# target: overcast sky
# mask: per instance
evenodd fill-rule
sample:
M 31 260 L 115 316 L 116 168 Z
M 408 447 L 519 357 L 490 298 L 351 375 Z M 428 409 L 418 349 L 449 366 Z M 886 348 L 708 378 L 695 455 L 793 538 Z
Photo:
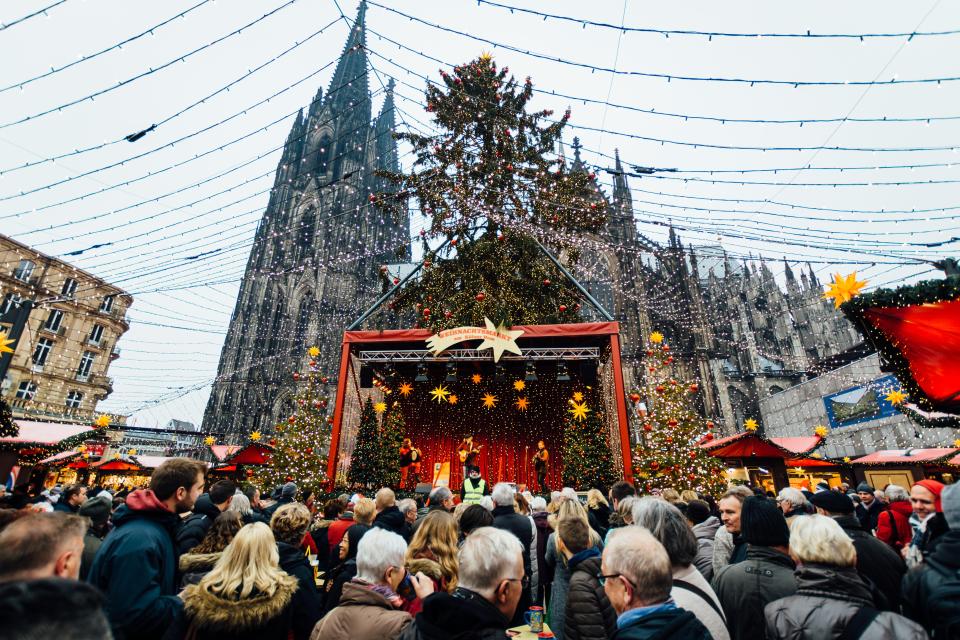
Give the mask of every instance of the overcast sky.
M 129 44 L 41 79 L 0 93 L 0 213 L 2 232 L 49 254 L 59 256 L 134 294 L 132 325 L 121 341 L 122 357 L 110 367 L 116 390 L 101 409 L 135 414 L 138 424 L 162 424 L 171 418 L 200 422 L 257 222 L 266 203 L 279 153 L 296 110 L 328 83 L 349 29 L 334 0 L 173 1 L 68 0 L 43 15 L 0 31 L 0 90 L 115 45 L 199 4 L 188 14 Z M 648 111 L 732 119 L 943 118 L 960 116 L 960 83 L 859 86 L 799 86 L 652 78 L 560 63 L 555 58 L 618 71 L 711 78 L 838 82 L 960 77 L 959 35 L 865 39 L 735 38 L 637 33 L 525 15 L 468 0 L 437 2 L 381 0 L 398 11 L 506 46 L 544 56 L 540 58 L 418 23 L 371 4 L 367 19 L 376 106 L 387 78 L 396 77 L 400 126 L 429 126 L 422 104 L 423 75 L 437 79 L 440 63 L 456 64 L 489 50 L 518 77 L 531 76 L 537 90 L 590 99 L 593 103 L 538 94 L 536 107 L 574 110 L 567 140 L 580 135 L 585 162 L 607 168 L 616 147 L 627 164 L 681 170 L 785 169 L 774 173 L 665 173 L 659 178 L 631 179 L 640 230 L 660 241 L 671 218 L 692 244 L 722 244 L 734 254 L 812 262 L 820 277 L 858 269 L 875 287 L 939 276 L 916 258 L 940 258 L 957 245 L 932 248 L 916 246 L 960 237 L 960 198 L 956 194 L 960 118 L 917 122 L 735 123 L 656 115 Z M 505 4 L 629 27 L 748 33 L 885 33 L 960 29 L 960 5 L 952 2 L 620 2 L 502 0 Z M 176 63 L 82 103 L 16 124 L 10 124 L 109 88 L 212 42 L 280 7 L 263 21 Z M 133 143 L 115 141 L 160 122 L 291 48 L 284 56 Z M 739 147 L 794 147 L 947 148 L 921 151 L 788 151 L 706 148 L 673 142 Z M 0 9 L 3 24 L 52 3 L 7 0 Z M 106 142 L 106 147 L 15 171 L 10 169 Z M 112 168 L 96 171 L 209 127 L 206 132 Z M 837 171 L 789 170 L 798 167 L 890 167 L 901 168 Z M 762 182 L 768 184 L 711 184 L 703 179 Z M 877 185 L 872 182 L 934 181 L 916 185 Z M 932 210 L 921 213 L 866 213 L 878 210 Z M 351 21 L 357 6 L 338 1 Z M 860 186 L 813 186 L 809 183 L 867 183 Z M 17 194 L 65 180 L 69 181 L 25 195 Z

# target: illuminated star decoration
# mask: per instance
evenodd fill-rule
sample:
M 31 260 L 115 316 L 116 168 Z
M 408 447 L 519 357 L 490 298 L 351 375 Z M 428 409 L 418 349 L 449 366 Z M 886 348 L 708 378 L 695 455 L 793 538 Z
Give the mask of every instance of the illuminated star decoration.
M 526 397 L 519 397 L 515 403 L 515 407 L 520 411 L 526 411 L 528 407 L 529 403 Z
M 9 338 L 7 332 L 3 331 L 0 334 L 0 353 L 13 353 L 14 349 L 8 346 L 16 342 L 16 340 Z
M 826 437 L 828 435 L 829 431 L 828 427 L 821 425 L 817 425 L 814 430 L 814 434 L 822 438 Z
M 834 279 L 824 294 L 824 298 L 834 300 L 835 308 L 839 308 L 843 303 L 848 301 L 859 294 L 863 288 L 867 285 L 867 281 L 858 281 L 856 278 L 856 271 L 845 277 L 838 273 L 834 275 Z
M 132 448 L 128 451 L 128 455 L 133 456 L 134 456 L 137 454 L 137 450 L 133 448 Z
M 848 463 L 852 460 L 851 459 L 849 456 L 845 456 L 843 459 L 843 462 Z
M 571 413 L 574 420 L 578 421 L 584 421 L 591 410 L 587 407 L 585 402 L 581 402 L 579 403 L 571 401 L 571 404 L 573 408 L 568 410 L 568 413 Z
M 485 51 L 486 52 L 482 52 L 479 58 L 481 62 L 488 63 L 493 60 L 493 54 Z
M 386 403 L 381 401 L 374 404 L 374 409 L 376 413 L 380 414 L 386 411 L 387 407 Z
M 482 380 L 482 378 L 481 374 L 477 373 L 476 373 L 471 376 L 471 381 L 475 384 L 480 384 Z
M 487 409 L 495 408 L 498 399 L 495 395 L 488 393 L 482 396 L 483 406 Z
M 313 346 L 308 349 L 308 355 L 311 357 L 315 358 L 319 356 L 320 354 L 320 350 L 317 346 Z
M 204 440 L 205 445 L 210 446 L 214 445 L 216 441 L 214 437 L 212 436 L 207 436 Z
M 484 318 L 486 329 L 490 331 L 494 331 L 504 338 L 493 340 L 485 339 L 477 346 L 477 350 L 492 349 L 494 362 L 498 362 L 504 351 L 508 351 L 517 355 L 523 355 L 515 340 L 524 333 L 522 330 L 508 330 L 501 321 L 500 326 L 495 326 L 488 318 Z
M 954 446 L 958 448 L 960 448 L 960 439 L 958 439 L 954 441 Z
M 452 405 L 453 405 L 457 404 L 458 400 L 458 399 L 457 395 L 453 394 L 451 394 L 448 399 L 448 403 Z
M 577 391 L 573 393 L 572 398 L 575 402 L 582 402 L 583 400 L 583 393 L 579 391 Z
M 524 380 L 516 380 L 513 384 L 514 389 L 519 392 L 524 390 L 526 386 Z
M 662 333 L 658 332 L 653 332 L 650 336 L 650 341 L 655 344 L 659 344 L 663 342 L 664 337 Z
M 433 400 L 435 400 L 438 404 L 442 403 L 447 400 L 447 397 L 450 393 L 448 389 L 442 385 L 439 386 L 430 391 Z
M 744 423 L 744 427 L 746 431 L 753 432 L 758 429 L 758 424 L 756 420 L 752 418 L 748 418 Z
M 255 442 L 260 440 L 262 436 L 260 432 L 259 431 L 255 431 L 250 434 L 250 440 Z
M 111 421 L 109 416 L 105 414 L 101 414 L 96 419 L 95 423 L 97 427 L 105 427 L 109 426 Z
M 885 398 L 888 402 L 895 405 L 903 403 L 907 399 L 907 394 L 903 393 L 900 389 L 889 391 Z
M 403 382 L 398 389 L 400 394 L 405 397 L 409 396 L 413 389 L 413 386 L 408 382 Z

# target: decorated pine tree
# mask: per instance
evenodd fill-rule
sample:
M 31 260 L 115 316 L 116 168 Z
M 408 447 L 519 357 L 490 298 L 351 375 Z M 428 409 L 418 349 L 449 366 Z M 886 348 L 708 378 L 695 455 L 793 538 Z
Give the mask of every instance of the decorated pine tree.
M 569 415 L 564 422 L 564 434 L 562 454 L 563 464 L 563 484 L 581 490 L 587 490 L 591 488 L 608 487 L 618 479 L 613 464 L 606 425 L 601 412 L 593 411 L 588 405 L 587 400 L 580 392 L 576 392 L 568 402 L 570 406 Z
M 19 429 L 14 421 L 11 406 L 4 400 L 0 400 L 0 437 L 15 437 L 19 435 Z
M 327 378 L 317 371 L 315 358 L 320 350 L 312 346 L 308 353 L 310 357 L 306 373 L 296 372 L 292 374 L 297 384 L 295 412 L 284 421 L 275 425 L 275 433 L 269 442 L 273 449 L 269 464 L 260 468 L 255 474 L 260 486 L 270 488 L 291 481 L 301 486 L 318 487 L 327 481 L 327 453 L 329 446 L 330 430 L 327 416 L 329 400 Z
M 380 454 L 380 482 L 381 486 L 399 487 L 400 483 L 399 450 L 402 445 L 406 430 L 406 426 L 403 414 L 398 402 L 393 402 L 389 410 L 384 416 L 382 423 L 382 432 Z
M 634 448 L 633 471 L 639 485 L 651 489 L 673 488 L 679 491 L 689 489 L 718 496 L 727 485 L 724 464 L 700 448 L 699 443 L 713 438 L 713 423 L 702 418 L 696 409 L 695 400 L 700 390 L 697 380 L 680 380 L 675 376 L 674 359 L 661 333 L 655 331 L 650 337 L 650 343 L 646 353 L 647 374 L 645 388 L 639 393 L 631 394 L 633 401 L 646 400 L 647 412 L 641 423 L 642 442 Z
M 381 466 L 382 460 L 382 432 L 374 405 L 372 400 L 368 397 L 362 409 L 360 423 L 356 437 L 347 479 L 351 485 L 369 488 L 376 488 L 383 486 L 382 481 L 383 474 Z M 381 403 L 377 407 L 382 413 Z
M 484 316 L 500 325 L 575 322 L 580 308 L 578 293 L 539 249 L 535 236 L 548 237 L 554 248 L 563 247 L 566 260 L 576 260 L 576 250 L 561 240 L 581 230 L 594 230 L 603 225 L 607 213 L 593 174 L 579 169 L 571 170 L 555 152 L 570 112 L 551 122 L 552 111 L 528 111 L 534 88 L 530 79 L 518 83 L 506 67 L 498 68 L 491 55 L 485 55 L 453 69 L 452 75 L 441 70 L 441 84 L 428 84 L 425 101 L 439 133 L 429 136 L 406 132 L 398 136 L 412 145 L 417 157 L 409 173 L 380 173 L 396 190 L 370 195 L 372 204 L 405 216 L 412 201 L 430 220 L 429 229 L 423 233 L 425 264 L 419 279 L 400 292 L 389 305 L 397 312 L 414 311 L 418 324 L 436 330 L 469 324 L 483 326 Z M 444 246 L 439 256 L 430 247 Z

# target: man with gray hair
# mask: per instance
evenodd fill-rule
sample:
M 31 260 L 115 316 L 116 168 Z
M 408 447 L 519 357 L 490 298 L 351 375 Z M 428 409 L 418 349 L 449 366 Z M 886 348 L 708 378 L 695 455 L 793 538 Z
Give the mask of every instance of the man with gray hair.
M 452 512 L 455 506 L 452 491 L 448 488 L 444 486 L 438 486 L 431 491 L 428 497 L 428 509 L 426 513 L 418 517 L 413 526 L 413 532 L 415 532 L 426 515 L 435 510 L 441 510 L 447 512 Z
M 404 526 L 405 534 L 403 534 L 408 543 L 412 537 L 414 524 L 417 519 L 418 513 L 416 500 L 408 497 L 397 502 L 397 506 L 404 518 Z
M 77 580 L 79 576 L 85 536 L 89 523 L 87 518 L 60 512 L 27 515 L 12 522 L 0 534 L 0 582 L 16 580 L 28 580 L 55 577 Z
M 669 556 L 661 543 L 645 527 L 629 526 L 614 530 L 602 555 L 600 581 L 611 604 L 618 615 L 616 633 L 612 636 L 613 640 L 638 640 L 656 637 L 677 640 L 707 640 L 711 638 L 710 633 L 691 612 L 678 608 L 670 596 L 672 585 L 672 570 Z
M 518 604 L 527 586 L 523 565 L 523 549 L 519 540 L 508 532 L 491 527 L 481 527 L 473 531 L 465 540 L 459 552 L 459 584 L 453 593 L 438 592 L 424 598 L 422 610 L 400 636 L 400 640 L 447 640 L 451 638 L 507 639 L 506 631 L 519 608 Z
M 524 570 L 524 576 L 529 580 L 533 579 L 531 556 L 532 549 L 535 557 L 536 549 L 534 538 L 536 530 L 533 520 L 529 517 L 515 511 L 515 489 L 509 484 L 500 482 L 495 485 L 492 492 L 492 497 L 495 504 L 493 512 L 494 519 L 493 527 L 510 532 L 523 544 Z M 514 625 L 523 624 L 523 614 L 533 600 L 528 588 L 520 602 L 519 612 L 514 618 Z
M 795 517 L 808 514 L 807 507 L 808 501 L 804 493 L 799 490 L 792 487 L 786 487 L 781 489 L 777 497 L 777 503 L 786 519 L 789 526 Z M 823 494 L 823 491 L 818 492 Z

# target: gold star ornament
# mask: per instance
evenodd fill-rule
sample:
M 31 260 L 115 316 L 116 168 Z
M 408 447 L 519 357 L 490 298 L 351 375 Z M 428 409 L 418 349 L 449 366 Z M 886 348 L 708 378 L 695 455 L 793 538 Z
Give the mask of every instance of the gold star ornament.
M 2 331 L 0 334 L 0 353 L 13 353 L 14 349 L 10 345 L 15 343 L 16 340 L 9 338 L 6 331 Z
M 579 391 L 577 391 L 573 393 L 572 397 L 573 401 L 578 402 L 582 402 L 583 400 L 583 393 Z
M 494 395 L 489 393 L 485 393 L 481 398 L 484 407 L 489 410 L 495 408 L 498 398 Z
M 320 354 L 320 350 L 317 346 L 313 346 L 308 349 L 308 355 L 311 357 L 315 358 L 319 356 Z
M 458 396 L 454 394 L 451 394 L 448 399 L 448 403 L 452 405 L 456 405 L 458 401 Z
M 410 395 L 414 387 L 408 382 L 403 382 L 398 389 L 399 393 L 403 396 L 406 397 Z
M 387 408 L 386 402 L 380 402 L 375 403 L 373 407 L 376 413 L 381 414 L 385 412 Z
M 216 441 L 214 437 L 212 436 L 207 436 L 204 440 L 205 445 L 210 446 L 214 445 Z
M 448 389 L 442 385 L 439 386 L 430 391 L 433 400 L 440 404 L 446 401 L 450 393 Z
M 752 418 L 748 418 L 744 423 L 745 430 L 751 432 L 755 432 L 758 428 L 758 422 Z
M 262 436 L 260 432 L 259 431 L 255 431 L 250 434 L 250 440 L 256 442 L 260 440 Z
M 100 414 L 95 421 L 95 425 L 102 428 L 110 425 L 111 420 L 109 416 L 105 414 Z
M 856 271 L 845 277 L 838 273 L 834 275 L 834 280 L 828 287 L 824 294 L 824 298 L 833 300 L 836 308 L 860 294 L 861 290 L 867 285 L 867 281 L 858 281 L 856 278 Z
M 591 410 L 587 407 L 585 402 L 580 402 L 580 403 L 571 401 L 572 408 L 568 410 L 568 413 L 572 414 L 573 419 L 579 422 L 584 421 Z
M 908 396 L 900 390 L 898 389 L 889 392 L 885 397 L 886 400 L 892 404 L 896 405 L 901 404 L 905 401 Z
M 519 397 L 515 403 L 515 407 L 520 411 L 526 411 L 528 407 L 529 403 L 528 399 L 524 397 Z
M 514 389 L 519 392 L 524 390 L 526 386 L 524 380 L 516 380 L 513 384 Z
M 829 432 L 829 428 L 824 425 L 817 425 L 814 430 L 815 435 L 822 438 L 826 437 Z
M 481 374 L 477 373 L 476 373 L 471 376 L 471 380 L 473 384 L 479 384 L 482 382 L 482 378 Z
M 656 331 L 650 334 L 650 341 L 655 344 L 659 344 L 663 342 L 664 337 L 662 333 Z

